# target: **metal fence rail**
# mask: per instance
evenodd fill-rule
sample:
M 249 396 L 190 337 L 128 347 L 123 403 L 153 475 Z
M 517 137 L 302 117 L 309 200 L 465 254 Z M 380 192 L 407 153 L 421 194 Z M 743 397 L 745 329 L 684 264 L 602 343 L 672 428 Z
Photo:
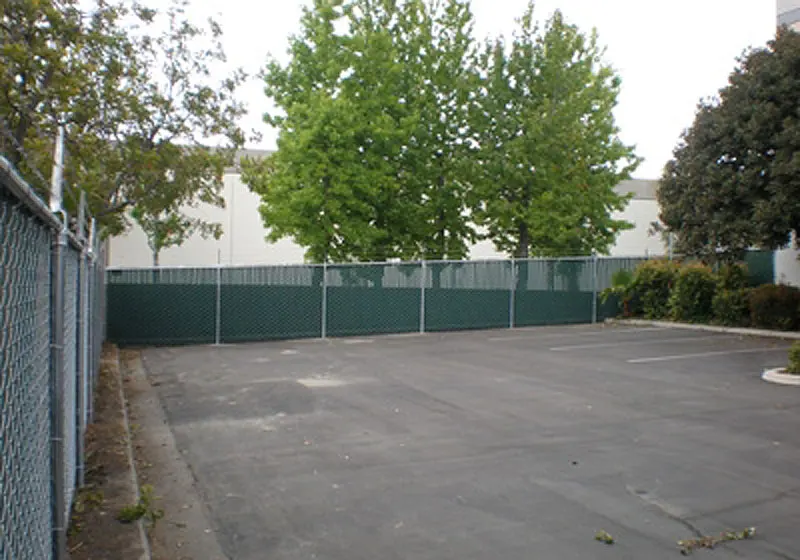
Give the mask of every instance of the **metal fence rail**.
M 99 245 L 66 230 L 66 216 L 52 213 L 4 158 L 0 158 L 0 383 L 0 558 L 17 560 L 66 559 L 66 530 L 75 492 L 83 472 L 85 428 L 91 417 L 91 394 L 96 376 L 104 333 L 104 301 L 103 260 Z
M 128 345 L 160 345 L 240 342 L 261 340 L 514 327 L 551 324 L 588 323 L 616 315 L 614 303 L 600 304 L 598 294 L 610 285 L 613 273 L 622 268 L 632 269 L 645 258 L 577 257 L 573 258 L 475 261 L 426 261 L 422 262 L 189 268 L 108 269 L 107 276 L 109 340 Z

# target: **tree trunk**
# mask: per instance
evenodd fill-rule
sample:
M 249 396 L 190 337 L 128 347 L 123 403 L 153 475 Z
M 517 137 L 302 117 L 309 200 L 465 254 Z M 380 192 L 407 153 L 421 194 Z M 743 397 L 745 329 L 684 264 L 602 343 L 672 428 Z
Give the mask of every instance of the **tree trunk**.
M 521 259 L 525 259 L 529 258 L 530 233 L 527 223 L 521 222 L 518 227 L 519 231 L 518 245 L 516 252 L 516 258 Z
M 438 214 L 438 224 L 439 246 L 439 259 L 444 259 L 448 258 L 447 250 L 446 227 L 446 218 L 444 204 L 440 202 L 440 206 Z M 445 179 L 443 175 L 439 175 L 437 182 L 439 187 L 439 193 L 442 197 L 444 192 Z
M 519 223 L 519 237 L 515 257 L 518 259 L 529 259 L 529 248 L 530 238 L 528 226 L 524 223 Z M 516 264 L 518 272 L 516 289 L 524 291 L 528 289 L 529 281 L 529 271 L 530 263 L 524 261 Z

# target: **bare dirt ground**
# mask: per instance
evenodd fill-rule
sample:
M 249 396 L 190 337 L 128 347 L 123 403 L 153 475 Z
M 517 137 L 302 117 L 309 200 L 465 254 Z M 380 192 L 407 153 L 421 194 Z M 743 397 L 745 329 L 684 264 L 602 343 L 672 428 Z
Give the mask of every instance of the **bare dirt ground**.
M 131 481 L 127 449 L 127 437 L 124 425 L 123 404 L 120 395 L 120 384 L 122 380 L 116 361 L 116 350 L 110 346 L 105 348 L 95 395 L 95 421 L 88 427 L 86 446 L 87 458 L 86 485 L 77 495 L 73 509 L 68 544 L 72 560 L 139 559 L 144 553 L 137 525 L 133 523 L 125 524 L 118 521 L 117 514 L 125 507 L 136 501 Z

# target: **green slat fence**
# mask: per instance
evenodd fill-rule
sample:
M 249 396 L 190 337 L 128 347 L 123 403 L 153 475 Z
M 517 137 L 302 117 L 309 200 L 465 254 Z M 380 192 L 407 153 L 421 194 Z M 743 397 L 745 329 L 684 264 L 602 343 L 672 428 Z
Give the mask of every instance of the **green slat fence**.
M 512 282 L 510 261 L 459 261 L 457 262 L 436 262 L 426 263 L 425 300 L 425 321 L 424 326 L 426 331 L 448 331 L 468 329 L 483 329 L 509 327 L 509 305 Z
M 646 258 L 576 257 L 572 258 L 475 261 L 432 261 L 408 263 L 347 264 L 116 270 L 107 271 L 108 315 L 108 338 L 122 345 L 167 345 L 240 342 L 284 339 L 368 335 L 384 333 L 430 332 L 583 323 L 605 320 L 618 314 L 616 301 L 599 302 L 598 293 L 611 286 L 612 274 L 621 269 L 632 270 Z M 771 273 L 771 257 L 750 254 L 748 263 L 755 282 L 763 280 Z

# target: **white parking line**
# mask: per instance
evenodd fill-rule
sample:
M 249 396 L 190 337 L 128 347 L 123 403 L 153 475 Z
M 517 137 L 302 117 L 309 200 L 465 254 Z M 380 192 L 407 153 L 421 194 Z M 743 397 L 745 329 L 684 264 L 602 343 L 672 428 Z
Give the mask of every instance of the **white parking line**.
M 636 328 L 623 327 L 618 329 L 611 330 L 579 329 L 575 329 L 569 332 L 551 333 L 544 333 L 533 331 L 525 335 L 515 335 L 495 337 L 491 337 L 486 340 L 494 342 L 503 341 L 528 340 L 534 340 L 544 338 L 564 337 L 573 336 L 590 336 L 603 335 L 613 333 L 637 333 L 642 332 L 671 330 L 666 327 L 658 327 Z M 540 328 L 546 328 L 545 325 Z
M 769 352 L 774 352 L 778 351 L 785 352 L 789 350 L 788 346 L 784 347 L 770 348 L 745 349 L 724 351 L 715 351 L 698 353 L 642 358 L 630 359 L 626 362 L 636 364 L 695 358 L 718 356 L 733 354 L 758 353 Z
M 587 349 L 591 349 L 611 347 L 636 345 L 645 344 L 655 344 L 686 342 L 711 339 L 717 339 L 722 338 L 718 335 L 714 336 L 700 336 L 662 339 L 652 340 L 654 339 L 646 340 L 626 341 L 577 345 L 553 347 L 548 349 L 555 352 Z

